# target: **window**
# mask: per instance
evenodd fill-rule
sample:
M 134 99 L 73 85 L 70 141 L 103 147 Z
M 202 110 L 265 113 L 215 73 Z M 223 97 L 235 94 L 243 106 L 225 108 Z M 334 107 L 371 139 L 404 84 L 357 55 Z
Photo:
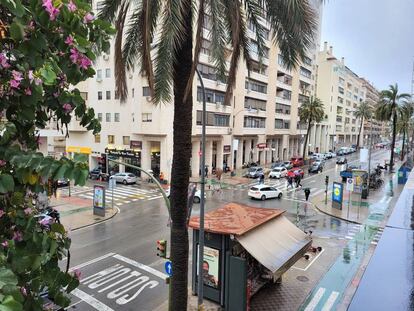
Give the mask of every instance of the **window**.
M 259 110 L 266 111 L 266 101 L 261 100 L 248 97 L 245 97 L 245 102 L 244 107 L 248 109 L 254 109 Z
M 115 136 L 113 135 L 108 135 L 108 144 L 115 144 Z
M 291 99 L 291 96 L 292 92 L 281 88 L 278 88 L 276 91 L 276 95 L 277 97 L 289 100 Z
M 115 113 L 114 116 L 114 121 L 116 122 L 120 122 L 120 113 Z
M 105 71 L 105 78 L 110 78 L 111 76 L 111 69 L 110 68 L 106 68 Z
M 98 91 L 98 100 L 102 100 L 102 91 Z
M 135 93 L 135 89 L 133 87 L 132 89 L 132 98 L 134 98 Z
M 227 127 L 229 126 L 230 115 L 226 114 L 220 114 L 212 112 L 206 112 L 206 126 L 210 126 Z M 202 125 L 202 111 L 197 111 L 196 120 L 196 124 L 198 125 Z
M 278 56 L 278 64 L 281 66 L 285 66 L 285 61 L 284 63 L 283 57 L 280 53 Z
M 142 122 L 152 122 L 152 113 L 142 113 Z
M 118 100 L 119 98 L 119 92 L 115 90 L 114 95 L 115 100 Z
M 279 119 L 275 119 L 275 129 L 289 129 L 290 127 L 290 122 L 289 120 Z
M 106 99 L 109 100 L 111 99 L 111 91 L 106 91 Z
M 338 87 L 338 91 L 340 94 L 344 94 L 344 88 L 340 87 Z
M 359 96 L 355 95 L 353 96 L 355 101 L 358 101 L 358 97 Z
M 336 122 L 342 122 L 342 117 L 341 116 L 337 116 L 336 118 Z
M 98 69 L 96 75 L 97 80 L 100 81 L 102 78 L 102 70 L 100 69 Z
M 250 53 L 257 56 L 258 58 L 259 54 L 258 45 L 256 41 L 251 40 L 250 45 Z M 263 58 L 268 59 L 269 57 L 269 50 L 268 48 L 263 46 L 263 52 L 262 50 L 263 56 Z
M 100 134 L 96 134 L 95 136 L 94 134 L 95 143 L 100 143 L 101 142 L 101 138 Z
M 257 117 L 246 116 L 244 119 L 244 127 L 247 128 L 265 128 L 265 118 L 261 118 Z
M 343 104 L 343 98 L 338 96 L 338 100 L 337 98 L 339 104 Z
M 345 80 L 343 78 L 339 77 L 339 84 L 343 86 L 344 86 L 345 82 Z
M 303 67 L 300 67 L 300 75 L 301 75 L 305 77 L 310 79 L 312 74 L 311 75 L 311 71 Z
M 106 122 L 111 122 L 111 113 L 106 113 Z
M 212 54 L 211 53 L 211 42 L 205 39 L 203 39 L 201 45 L 201 53 L 208 55 Z
M 219 103 L 224 104 L 225 93 L 220 91 L 209 89 L 205 89 L 206 102 L 211 103 Z M 198 87 L 197 90 L 197 100 L 200 102 L 202 102 L 203 98 L 203 93 L 201 87 Z
M 197 68 L 202 76 L 203 77 L 210 80 L 219 81 L 225 83 L 227 82 L 223 79 L 219 79 L 215 68 L 214 67 L 203 64 L 198 64 Z
M 251 61 L 251 71 L 257 73 L 267 76 L 267 70 L 269 68 L 265 65 L 255 61 Z
M 267 93 L 267 84 L 262 82 L 250 79 L 246 79 L 245 82 L 245 89 L 262 93 Z
M 130 143 L 130 136 L 123 136 L 123 145 L 128 145 L 129 147 Z
M 149 87 L 147 86 L 145 87 L 143 87 L 142 90 L 143 96 L 148 97 L 146 96 L 151 96 L 151 92 Z
M 102 113 L 98 113 L 97 116 L 98 119 L 101 123 L 102 121 Z
M 352 93 L 349 91 L 348 90 L 346 95 L 348 98 L 352 98 Z
M 282 72 L 278 71 L 277 76 L 277 80 L 281 82 L 290 86 L 292 85 L 292 76 L 290 75 L 288 75 Z
M 306 102 L 307 100 L 308 102 L 309 97 L 301 94 L 299 94 L 298 98 L 298 102 L 302 104 Z
M 303 63 L 309 66 L 312 66 L 312 62 L 311 58 L 305 56 L 303 60 Z
M 276 113 L 290 115 L 291 111 L 291 106 L 282 104 L 276 103 L 276 107 L 275 111 Z

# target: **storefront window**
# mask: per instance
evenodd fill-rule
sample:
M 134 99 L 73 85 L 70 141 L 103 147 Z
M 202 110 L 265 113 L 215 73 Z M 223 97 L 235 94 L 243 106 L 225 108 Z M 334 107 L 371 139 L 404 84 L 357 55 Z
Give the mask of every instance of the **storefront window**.
M 95 137 L 95 143 L 100 143 L 101 142 L 101 138 L 100 134 L 96 134 Z
M 128 145 L 129 147 L 130 143 L 130 136 L 123 136 L 123 145 Z
M 108 144 L 115 144 L 115 136 L 113 135 L 108 135 Z

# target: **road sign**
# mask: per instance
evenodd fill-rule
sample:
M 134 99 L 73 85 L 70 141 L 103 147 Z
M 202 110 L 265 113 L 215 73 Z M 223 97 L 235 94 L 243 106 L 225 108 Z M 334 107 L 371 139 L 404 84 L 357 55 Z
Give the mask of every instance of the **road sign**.
M 171 261 L 167 261 L 165 264 L 165 269 L 166 273 L 170 276 L 172 276 L 172 265 Z
M 354 182 L 353 178 L 347 178 L 346 186 L 346 190 L 349 191 L 353 191 L 354 189 Z

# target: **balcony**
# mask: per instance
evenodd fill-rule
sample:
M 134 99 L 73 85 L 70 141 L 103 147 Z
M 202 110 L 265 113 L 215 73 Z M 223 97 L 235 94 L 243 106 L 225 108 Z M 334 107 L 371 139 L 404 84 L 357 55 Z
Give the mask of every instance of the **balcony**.
M 71 122 L 68 124 L 68 128 L 69 132 L 87 132 L 88 130 L 84 127 L 79 124 L 80 120 L 78 121 L 75 116 L 72 116 Z

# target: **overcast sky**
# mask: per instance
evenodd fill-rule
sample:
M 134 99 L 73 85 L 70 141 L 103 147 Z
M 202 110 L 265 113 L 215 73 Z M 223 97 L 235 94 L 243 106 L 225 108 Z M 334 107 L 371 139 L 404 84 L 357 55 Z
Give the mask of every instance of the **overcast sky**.
M 414 56 L 414 0 L 328 0 L 324 7 L 322 27 L 321 47 L 323 48 L 323 42 L 328 40 L 328 46 L 332 44 L 334 54 L 338 59 L 345 56 L 345 64 L 358 75 L 366 78 L 374 84 L 380 90 L 387 88 L 389 84 L 398 83 L 399 89 L 403 92 L 410 93 Z

